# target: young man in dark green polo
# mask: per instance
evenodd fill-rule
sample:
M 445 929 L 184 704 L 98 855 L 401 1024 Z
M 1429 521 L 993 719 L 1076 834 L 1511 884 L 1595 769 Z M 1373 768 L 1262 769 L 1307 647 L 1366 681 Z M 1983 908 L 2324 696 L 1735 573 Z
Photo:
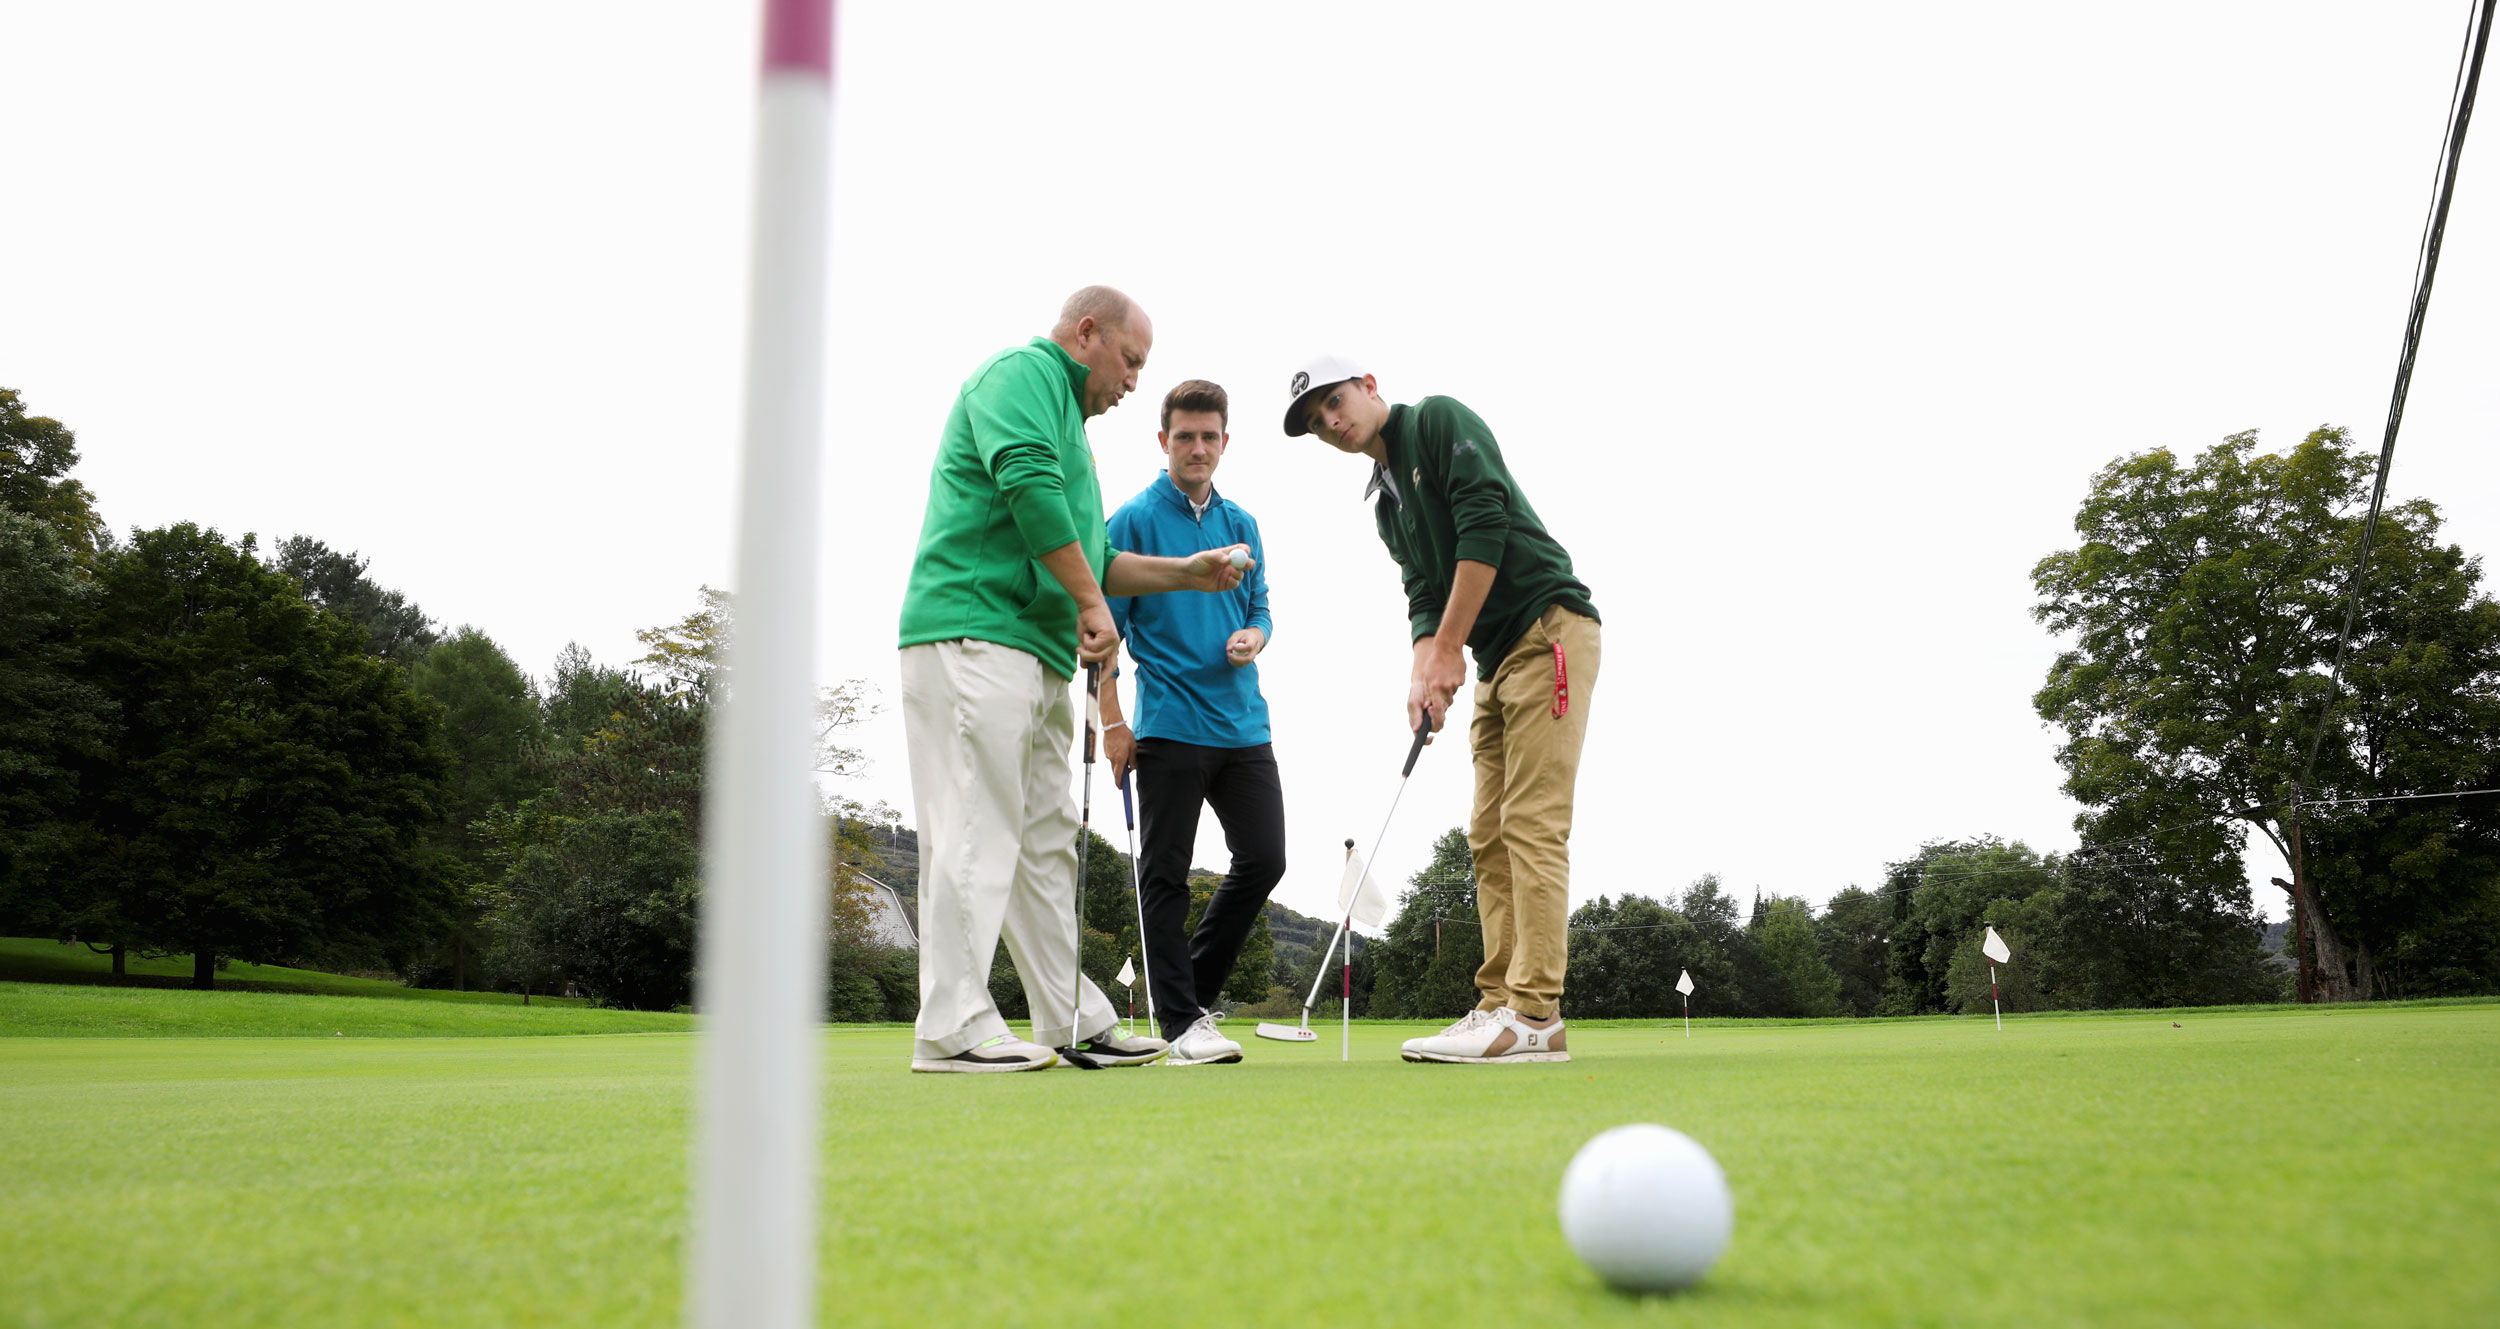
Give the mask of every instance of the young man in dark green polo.
M 1470 830 L 1485 958 L 1477 973 L 1478 1007 L 1437 1035 L 1406 1041 L 1402 1054 L 1408 1061 L 1488 1063 L 1569 1061 L 1560 1006 L 1567 960 L 1568 851 L 1575 783 L 1600 656 L 1600 626 L 1591 595 L 1507 468 L 1491 430 L 1469 408 L 1446 396 L 1392 406 L 1360 365 L 1342 356 L 1320 356 L 1293 376 L 1285 433 L 1315 435 L 1340 451 L 1369 458 L 1376 528 L 1403 575 L 1413 649 L 1406 713 L 1409 730 L 1427 723 L 1438 732 L 1465 676 L 1462 645 L 1474 654 L 1477 679 L 1471 725 L 1475 788 Z

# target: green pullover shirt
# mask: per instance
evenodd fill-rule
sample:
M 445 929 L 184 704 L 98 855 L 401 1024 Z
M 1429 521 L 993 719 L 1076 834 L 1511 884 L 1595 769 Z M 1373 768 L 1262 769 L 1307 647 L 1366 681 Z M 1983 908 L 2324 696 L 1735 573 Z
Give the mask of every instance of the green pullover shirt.
M 1598 616 L 1587 587 L 1575 577 L 1569 554 L 1550 536 L 1503 461 L 1493 433 L 1473 411 L 1452 398 L 1435 396 L 1393 407 L 1382 433 L 1387 461 L 1376 465 L 1366 499 L 1378 498 L 1374 513 L 1380 537 L 1400 566 L 1409 603 L 1412 641 L 1436 632 L 1461 559 L 1492 565 L 1498 572 L 1466 643 L 1476 656 L 1479 680 L 1490 680 L 1504 655 L 1551 605 L 1559 605 L 1594 619 Z
M 1077 664 L 1077 607 L 1037 556 L 1078 540 L 1098 582 L 1113 557 L 1082 411 L 1082 390 L 1090 371 L 1045 336 L 1027 344 L 1000 352 L 982 363 L 959 390 L 934 460 L 924 521 L 901 613 L 900 646 L 969 638 L 1008 646 L 1032 654 L 1061 679 L 1072 678 Z

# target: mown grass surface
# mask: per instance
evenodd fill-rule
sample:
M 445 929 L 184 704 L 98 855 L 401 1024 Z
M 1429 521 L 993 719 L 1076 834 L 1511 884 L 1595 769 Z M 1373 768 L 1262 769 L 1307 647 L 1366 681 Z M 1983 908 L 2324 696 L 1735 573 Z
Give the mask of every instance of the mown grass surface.
M 890 1028 L 829 1030 L 824 1312 L 826 1323 L 1063 1325 L 2444 1325 L 2500 1322 L 2500 1148 L 2489 1115 L 2500 1094 L 2500 1006 L 2174 1016 L 2164 1013 L 2011 1023 L 2001 1036 L 1984 1020 L 1754 1029 L 1627 1027 L 1574 1030 L 1575 1063 L 1559 1067 L 1409 1067 L 1392 1054 L 1408 1026 L 1357 1025 L 1351 1065 L 1335 1047 L 1252 1044 L 1244 1066 L 951 1078 L 905 1074 L 909 1034 Z M 0 1315 L 17 1324 L 665 1325 L 677 1317 L 691 1037 L 542 1040 L 2 1040 Z M 1721 1267 L 1692 1293 L 1630 1299 L 1599 1287 L 1561 1244 L 1552 1204 L 1563 1162 L 1595 1130 L 1635 1119 L 1676 1124 L 1715 1150 L 1739 1198 L 1736 1240 Z
M 110 985 L 146 988 L 189 988 L 193 972 L 192 956 L 126 957 L 124 977 L 112 975 L 109 956 L 95 953 L 83 944 L 28 938 L 0 938 L 0 981 Z M 521 1005 L 523 997 L 510 993 L 412 988 L 395 982 L 233 960 L 215 975 L 216 990 L 362 996 L 490 1005 Z M 584 999 L 532 996 L 529 1004 L 592 1005 Z
M 560 1006 L 439 1002 L 353 996 L 324 996 L 244 991 L 172 991 L 159 989 L 0 982 L 0 1037 L 105 1038 L 335 1037 L 366 1038 L 562 1035 L 689 1031 L 693 1017 L 680 1013 L 611 1011 L 574 1003 Z

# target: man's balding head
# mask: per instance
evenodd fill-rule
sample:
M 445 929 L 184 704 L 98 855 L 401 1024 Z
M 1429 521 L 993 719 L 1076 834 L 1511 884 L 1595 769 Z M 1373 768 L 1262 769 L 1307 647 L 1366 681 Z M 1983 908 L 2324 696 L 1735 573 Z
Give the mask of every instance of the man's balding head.
M 1118 289 L 1104 285 L 1091 285 L 1076 291 L 1064 302 L 1050 336 L 1065 343 L 1076 335 L 1080 324 L 1088 320 L 1105 327 L 1125 327 L 1138 311 L 1134 302 Z
M 1083 413 L 1088 418 L 1104 413 L 1134 389 L 1152 343 L 1152 323 L 1135 302 L 1114 287 L 1098 285 L 1082 288 L 1068 298 L 1050 335 L 1052 340 L 1090 371 L 1083 393 Z

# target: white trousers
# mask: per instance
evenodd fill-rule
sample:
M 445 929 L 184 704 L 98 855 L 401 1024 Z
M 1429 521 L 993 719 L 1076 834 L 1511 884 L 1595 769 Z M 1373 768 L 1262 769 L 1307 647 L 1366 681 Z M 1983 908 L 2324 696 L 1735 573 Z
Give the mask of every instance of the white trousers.
M 1110 1000 L 1079 972 L 1076 900 L 1078 811 L 1070 786 L 1069 756 L 1075 721 L 1070 687 L 1028 652 L 979 640 L 958 640 L 910 646 L 901 651 L 903 710 L 919 836 L 920 998 L 915 1057 L 949 1057 L 1009 1031 L 989 993 L 988 978 L 1002 930 L 1031 1008 L 1033 1041 L 1049 1048 L 1072 1045 L 1078 1027 L 1102 1034 L 1118 1022 Z

